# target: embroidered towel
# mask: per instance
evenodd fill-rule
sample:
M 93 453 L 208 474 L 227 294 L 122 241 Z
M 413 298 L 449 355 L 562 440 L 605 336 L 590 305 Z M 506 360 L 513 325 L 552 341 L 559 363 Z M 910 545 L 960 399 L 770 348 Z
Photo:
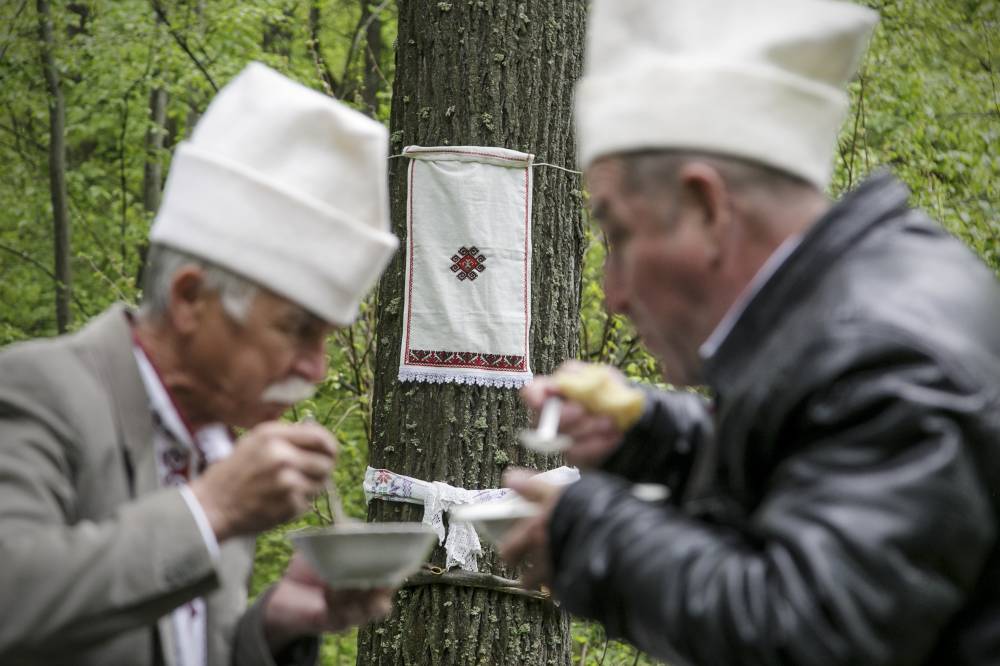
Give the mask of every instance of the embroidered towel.
M 405 147 L 403 155 L 409 157 L 404 311 L 399 381 L 450 382 L 512 388 L 520 387 L 531 379 L 528 345 L 530 322 L 531 212 L 533 155 L 500 148 L 476 147 Z

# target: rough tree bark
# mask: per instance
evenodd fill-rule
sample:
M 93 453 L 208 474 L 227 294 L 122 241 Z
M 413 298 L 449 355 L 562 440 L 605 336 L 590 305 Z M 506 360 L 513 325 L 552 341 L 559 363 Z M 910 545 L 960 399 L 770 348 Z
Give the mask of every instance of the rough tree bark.
M 400 0 L 391 127 L 394 154 L 407 144 L 500 146 L 535 153 L 540 161 L 572 166 L 576 157 L 571 120 L 572 88 L 581 71 L 585 0 L 481 0 L 445 3 L 434 0 Z M 515 444 L 514 434 L 528 419 L 515 391 L 463 385 L 401 384 L 396 381 L 400 348 L 404 254 L 400 251 L 380 283 L 371 465 L 467 488 L 498 487 L 502 471 L 511 464 L 546 469 L 560 465 L 561 460 L 533 455 Z M 397 597 L 393 616 L 360 631 L 358 664 L 562 664 L 570 662 L 568 619 L 550 603 L 489 590 L 443 585 L 407 587 Z M 579 176 L 541 167 L 534 173 L 531 362 L 535 373 L 546 373 L 576 353 L 581 259 L 584 248 Z M 390 193 L 394 230 L 405 244 L 406 160 L 390 161 Z M 369 508 L 370 521 L 421 520 L 422 507 L 373 500 Z M 487 548 L 479 569 L 508 578 L 517 577 Z M 434 564 L 443 565 L 444 553 L 439 547 L 432 557 Z
M 41 44 L 41 56 L 48 91 L 50 130 L 48 159 L 51 201 L 53 214 L 54 246 L 55 304 L 58 333 L 67 332 L 71 320 L 70 303 L 72 289 L 69 256 L 70 230 L 68 211 L 66 176 L 65 113 L 65 103 L 54 53 L 55 47 L 50 7 L 48 0 L 37 0 L 36 6 L 38 14 Z

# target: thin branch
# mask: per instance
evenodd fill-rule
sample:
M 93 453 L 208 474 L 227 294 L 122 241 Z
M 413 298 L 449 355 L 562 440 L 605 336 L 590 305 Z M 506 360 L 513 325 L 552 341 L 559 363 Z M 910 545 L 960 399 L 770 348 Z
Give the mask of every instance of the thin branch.
M 321 52 L 322 50 L 319 37 L 319 28 L 320 18 L 318 1 L 314 0 L 310 5 L 308 22 L 310 35 L 307 45 L 317 71 L 317 76 L 321 80 L 325 92 L 331 97 L 335 97 L 334 89 L 338 86 Z
M 117 299 L 122 302 L 129 302 L 130 300 L 128 296 L 123 293 L 115 282 L 99 267 L 96 264 L 90 256 L 86 254 L 79 254 L 88 262 L 95 273 L 104 280 L 115 294 Z M 127 277 L 123 275 L 122 277 Z
M 15 142 L 12 148 L 28 163 L 37 166 L 30 156 L 24 152 L 21 142 L 24 141 L 28 143 L 33 147 L 40 152 L 46 152 L 48 147 L 40 143 L 32 137 L 24 137 L 15 129 L 6 126 L 0 123 L 0 129 L 7 132 L 13 136 Z
M 347 84 L 349 80 L 349 70 L 355 56 L 361 40 L 362 35 L 366 33 L 371 24 L 389 4 L 390 0 L 383 0 L 383 2 L 370 13 L 366 16 L 363 10 L 355 30 L 351 45 L 345 59 L 344 67 L 341 79 L 342 89 L 338 91 L 337 97 L 341 99 L 345 98 L 349 93 L 353 92 L 353 88 L 347 88 Z
M 59 281 L 55 274 L 47 267 L 43 264 L 39 262 L 26 253 L 1 243 L 0 244 L 0 249 L 13 255 L 44 273 L 48 277 L 58 286 Z M 78 299 L 74 292 L 70 292 L 70 296 L 80 311 L 88 318 L 91 316 L 87 309 Z
M 152 45 L 146 67 L 141 77 L 132 83 L 122 96 L 123 109 L 121 130 L 119 134 L 119 175 L 121 194 L 120 249 L 123 265 L 127 259 L 127 250 L 125 242 L 127 223 L 128 194 L 127 185 L 126 164 L 127 146 L 126 137 L 129 121 L 130 99 L 134 90 L 144 81 L 148 78 L 151 69 L 152 51 Z
M 490 574 L 460 570 L 445 571 L 438 567 L 426 566 L 403 581 L 402 588 L 422 585 L 443 584 L 464 587 L 470 587 L 484 589 L 537 600 L 551 602 L 551 596 L 546 592 L 527 589 L 521 586 L 520 580 L 510 579 Z
M 990 76 L 990 80 L 994 95 L 994 105 L 996 108 L 996 113 L 1000 116 L 1000 92 L 998 89 L 997 79 L 995 75 L 994 68 L 991 66 L 987 66 L 986 68 Z M 984 30 L 983 34 L 987 45 L 987 50 L 988 62 L 992 62 L 993 55 L 992 48 L 992 42 L 990 38 L 990 34 L 988 30 Z
M 384 75 L 379 66 L 376 58 L 370 47 L 366 45 L 367 53 L 371 61 L 372 66 L 375 72 L 379 77 L 385 86 L 391 88 L 391 84 Z
M 218 92 L 219 89 L 207 69 L 189 47 L 186 39 L 178 33 L 169 21 L 165 11 L 162 7 L 159 0 L 150 0 L 155 13 L 158 17 L 167 27 L 169 33 L 180 47 L 202 73 L 212 88 L 214 92 Z
M 849 162 L 847 166 L 848 183 L 846 189 L 850 190 L 854 181 L 854 165 L 858 133 L 860 120 L 862 116 L 865 78 L 863 71 L 859 78 L 860 87 L 857 107 L 855 115 L 849 153 Z
M 14 32 L 17 20 L 27 5 L 28 0 L 23 0 L 20 6 L 13 17 L 10 21 L 10 30 L 6 39 L 2 50 L 0 50 L 0 61 L 2 61 L 5 56 L 6 52 L 13 40 L 12 36 Z

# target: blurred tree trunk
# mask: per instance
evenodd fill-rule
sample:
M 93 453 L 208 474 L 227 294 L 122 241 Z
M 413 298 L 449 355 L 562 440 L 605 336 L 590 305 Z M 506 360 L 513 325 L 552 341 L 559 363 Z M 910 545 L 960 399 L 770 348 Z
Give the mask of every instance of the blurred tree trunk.
M 281 17 L 265 17 L 262 36 L 262 50 L 267 53 L 271 53 L 284 57 L 287 65 L 291 63 L 292 39 L 294 32 L 292 25 L 294 18 L 295 6 L 286 4 L 281 7 Z
M 143 183 L 143 204 L 146 211 L 153 214 L 157 212 L 160 204 L 163 180 L 162 175 L 162 153 L 164 146 L 167 99 L 167 92 L 162 86 L 158 86 L 150 92 L 149 104 L 150 122 L 145 139 L 146 159 L 144 164 Z
M 313 61 L 326 93 L 331 96 L 335 96 L 334 92 L 339 86 L 322 54 L 322 47 L 320 39 L 321 21 L 321 0 L 312 0 L 309 7 L 308 18 L 309 41 L 308 43 L 310 55 Z
M 37 0 L 41 45 L 41 57 L 47 83 L 49 115 L 49 155 L 48 159 L 51 201 L 53 218 L 55 294 L 55 304 L 58 333 L 66 333 L 71 322 L 70 301 L 72 289 L 69 256 L 70 232 L 66 178 L 65 113 L 65 103 L 54 53 L 55 47 L 51 12 L 48 0 Z
M 362 22 L 366 26 L 365 35 L 365 51 L 363 61 L 365 65 L 362 97 L 365 107 L 366 113 L 372 117 L 376 117 L 378 110 L 378 93 L 382 79 L 380 64 L 384 45 L 382 37 L 382 23 L 378 14 L 372 14 L 372 8 L 368 0 L 359 0 L 362 11 Z
M 161 202 L 163 179 L 163 150 L 167 132 L 166 127 L 167 92 L 162 86 L 158 86 L 150 91 L 149 104 L 149 123 L 145 138 L 145 158 L 143 176 L 143 206 L 145 211 L 153 216 L 157 213 Z M 139 258 L 136 284 L 141 286 L 148 248 L 148 240 L 144 238 L 139 244 L 138 251 Z
M 399 3 L 398 40 L 391 120 L 393 154 L 408 144 L 501 146 L 533 153 L 542 161 L 573 167 L 575 143 L 571 119 L 572 89 L 581 71 L 585 0 L 528 0 L 514 4 L 503 0 L 443 3 L 432 0 L 408 0 Z M 547 469 L 561 465 L 559 458 L 536 456 L 517 445 L 513 435 L 528 419 L 514 390 L 450 384 L 397 383 L 401 331 L 404 251 L 398 252 L 379 286 L 371 464 L 428 481 L 441 481 L 468 489 L 498 487 L 502 471 L 511 464 Z M 571 658 L 567 616 L 550 603 L 471 587 L 429 585 L 406 588 L 398 595 L 393 616 L 359 631 L 359 664 L 403 665 L 480 664 L 568 664 Z M 531 362 L 534 373 L 546 373 L 576 353 L 583 240 L 579 176 L 541 167 L 534 173 Z M 402 158 L 390 161 L 390 195 L 394 230 L 405 246 L 406 163 Z M 368 519 L 376 521 L 421 520 L 423 507 L 373 500 Z M 479 570 L 510 578 L 516 577 L 486 545 Z M 436 549 L 432 563 L 443 566 L 444 549 Z
M 163 152 L 166 135 L 167 92 L 162 85 L 157 85 L 149 93 L 149 115 L 145 138 L 145 156 L 143 176 L 143 205 L 145 211 L 155 215 L 159 208 L 163 182 L 162 168 L 163 164 Z M 159 38 L 162 28 L 162 17 L 156 16 L 157 40 L 156 48 L 159 52 Z M 157 61 L 154 71 L 154 79 L 162 75 L 160 65 Z

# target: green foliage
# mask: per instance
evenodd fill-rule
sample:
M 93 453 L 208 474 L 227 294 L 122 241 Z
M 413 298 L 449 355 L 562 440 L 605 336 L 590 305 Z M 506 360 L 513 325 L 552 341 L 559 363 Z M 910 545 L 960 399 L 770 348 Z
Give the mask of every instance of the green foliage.
M 661 382 L 659 364 L 645 349 L 630 322 L 622 316 L 609 314 L 605 308 L 602 284 L 602 269 L 607 250 L 607 245 L 599 228 L 591 222 L 586 229 L 587 248 L 583 259 L 583 281 L 581 298 L 580 345 L 580 358 L 586 361 L 613 365 L 623 371 L 629 378 L 654 383 Z
M 153 215 L 142 191 L 146 166 L 168 167 L 172 149 L 188 135 L 214 93 L 250 60 L 261 60 L 318 90 L 332 92 L 383 121 L 388 118 L 394 61 L 391 47 L 379 52 L 375 69 L 366 65 L 368 12 L 377 16 L 382 43 L 392 46 L 395 36 L 395 3 L 354 0 L 93 0 L 53 5 L 57 60 L 66 102 L 67 178 L 72 226 L 73 310 L 77 327 L 115 301 L 136 302 L 142 250 Z M 851 85 L 852 111 L 840 138 L 832 195 L 846 191 L 879 166 L 889 166 L 912 187 L 914 200 L 1000 272 L 1000 154 L 1000 74 L 998 2 L 992 0 L 864 0 L 883 14 L 860 77 Z M 33 1 L 9 0 L 0 4 L 0 243 L 0 344 L 55 333 L 52 230 L 48 175 L 49 101 L 39 59 L 38 21 Z M 362 519 L 366 512 L 361 486 L 369 448 L 374 327 L 372 303 L 367 303 L 357 324 L 330 339 L 330 371 L 317 396 L 286 417 L 294 421 L 309 415 L 335 432 L 341 444 L 335 481 L 348 513 Z M 584 262 L 580 341 L 581 359 L 614 364 L 635 380 L 660 381 L 657 363 L 643 348 L 627 320 L 605 314 L 600 276 L 606 247 L 599 229 L 590 225 Z M 291 552 L 287 531 L 328 521 L 330 511 L 321 497 L 311 515 L 260 537 L 251 594 L 255 595 L 280 576 Z M 606 640 L 599 625 L 573 622 L 574 664 L 654 664 L 630 646 Z M 355 632 L 325 639 L 324 664 L 354 664 Z M 150 93 L 157 88 L 167 92 L 166 123 L 158 128 L 150 114 Z M 146 149 L 146 135 L 163 132 L 164 149 Z M 380 84 L 375 91 L 365 89 L 366 74 L 374 71 Z M 166 21 L 158 19 L 153 6 L 161 6 Z
M 994 0 L 935 1 L 905 0 L 869 0 L 865 3 L 879 10 L 882 18 L 858 79 L 851 85 L 852 113 L 842 132 L 833 189 L 834 194 L 847 190 L 870 171 L 887 165 L 913 190 L 913 201 L 976 251 L 996 272 L 1000 273 L 1000 109 L 1000 5 Z
M 252 60 L 261 60 L 315 89 L 333 92 L 360 108 L 367 108 L 364 82 L 366 49 L 362 8 L 374 9 L 386 45 L 395 33 L 395 8 L 385 2 L 373 7 L 356 0 L 301 1 L 285 0 L 92 0 L 78 3 L 52 3 L 56 57 L 66 104 L 67 183 L 71 224 L 72 310 L 77 327 L 115 301 L 136 302 L 142 252 L 153 214 L 144 203 L 143 180 L 146 163 L 167 167 L 173 147 L 185 138 L 215 92 Z M 0 163 L 5 177 L 0 185 L 0 343 L 55 333 L 52 222 L 48 175 L 49 116 L 48 95 L 40 63 L 39 24 L 34 2 L 14 0 L 0 4 Z M 380 121 L 388 118 L 392 52 L 386 48 L 380 55 L 377 70 L 383 74 L 373 109 Z M 159 88 L 167 93 L 166 123 L 157 128 L 150 114 L 150 93 Z M 145 138 L 149 130 L 165 134 L 165 149 L 147 151 Z M 153 6 L 162 7 L 166 22 L 159 20 Z M 321 10 L 310 21 L 312 6 Z

